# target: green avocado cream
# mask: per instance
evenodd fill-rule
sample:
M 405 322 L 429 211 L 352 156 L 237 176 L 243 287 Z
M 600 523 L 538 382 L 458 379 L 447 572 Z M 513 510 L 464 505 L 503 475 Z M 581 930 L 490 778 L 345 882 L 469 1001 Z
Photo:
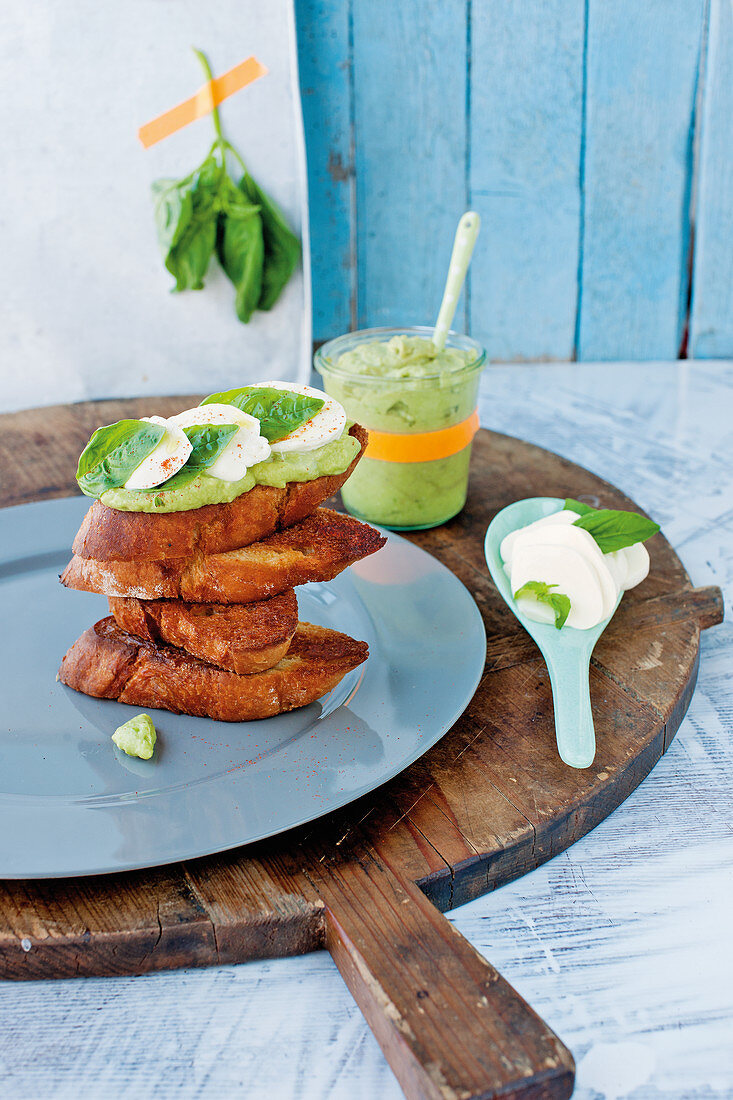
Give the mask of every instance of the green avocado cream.
M 330 375 L 328 392 L 344 404 L 350 417 L 370 428 L 394 432 L 424 432 L 451 425 L 469 416 L 473 410 L 473 379 L 467 387 L 465 370 L 475 357 L 472 353 L 456 348 L 436 350 L 431 340 L 421 337 L 395 336 L 388 340 L 360 343 L 336 358 L 334 374 Z
M 307 453 L 272 455 L 266 460 L 251 467 L 243 478 L 234 482 L 227 482 L 185 467 L 168 482 L 151 491 L 127 490 L 123 488 L 109 489 L 99 498 L 106 506 L 123 511 L 139 511 L 151 513 L 169 513 L 189 510 L 212 504 L 229 503 L 258 484 L 282 488 L 289 482 L 307 482 L 322 476 L 337 475 L 346 470 L 360 449 L 360 442 L 348 433 L 348 426 L 341 438 Z
M 476 407 L 479 378 L 484 359 L 480 349 L 449 346 L 439 352 L 427 337 L 398 334 L 386 339 L 364 338 L 354 334 L 333 342 L 328 356 L 316 355 L 316 367 L 323 376 L 326 392 L 344 406 L 348 416 L 370 429 L 381 432 L 407 434 L 437 431 L 468 419 Z M 354 515 L 395 529 L 433 527 L 456 515 L 465 504 L 471 444 L 456 454 L 427 462 L 400 462 L 363 458 L 341 492 L 346 506 Z M 345 348 L 339 355 L 339 343 Z
M 147 714 L 142 713 L 132 718 L 118 728 L 112 736 L 113 741 L 124 753 L 146 760 L 152 758 L 157 738 L 155 726 Z

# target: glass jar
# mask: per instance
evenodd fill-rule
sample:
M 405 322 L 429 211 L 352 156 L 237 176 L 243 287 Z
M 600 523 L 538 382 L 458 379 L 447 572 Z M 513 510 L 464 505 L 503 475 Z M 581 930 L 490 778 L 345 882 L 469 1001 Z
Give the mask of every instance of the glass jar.
M 346 334 L 324 344 L 315 354 L 314 366 L 323 379 L 324 390 L 343 405 L 349 418 L 370 430 L 370 441 L 365 455 L 341 490 L 345 506 L 353 515 L 395 530 L 418 530 L 440 525 L 459 513 L 466 501 L 472 437 L 479 425 L 476 409 L 480 375 L 486 360 L 485 348 L 469 337 L 449 332 L 445 355 L 435 362 L 413 367 L 382 367 L 359 361 L 359 349 L 367 345 L 386 342 L 396 337 L 432 339 L 432 328 L 417 326 L 408 328 L 370 329 Z M 462 353 L 457 362 L 450 363 L 450 350 Z

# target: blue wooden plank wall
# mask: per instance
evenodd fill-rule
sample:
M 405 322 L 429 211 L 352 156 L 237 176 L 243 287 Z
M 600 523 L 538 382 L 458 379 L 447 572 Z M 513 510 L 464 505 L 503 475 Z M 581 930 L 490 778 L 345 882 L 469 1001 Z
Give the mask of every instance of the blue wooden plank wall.
M 692 135 L 704 5 L 704 0 L 679 0 L 671 6 L 668 0 L 602 0 L 589 6 L 587 34 L 583 246 L 579 292 L 578 358 L 585 359 L 672 359 L 679 353 L 687 304 Z
M 456 325 L 483 339 L 494 360 L 673 358 L 688 348 L 688 303 L 690 355 L 733 356 L 733 122 L 733 21 L 731 0 L 507 0 L 296 0 L 301 81 L 309 165 L 315 339 L 324 339 L 353 327 L 430 322 L 437 311 L 455 223 L 466 207 L 479 209 L 484 225 Z
M 696 225 L 690 325 L 690 354 L 702 358 L 733 356 L 733 3 L 729 0 L 711 0 L 706 71 L 701 115 L 699 165 L 696 202 Z
M 527 1 L 488 0 L 474 4 L 471 23 L 472 57 L 471 74 L 470 187 L 468 201 L 482 215 L 482 230 L 473 264 L 471 291 L 471 330 L 487 343 L 492 359 L 564 359 L 572 357 L 575 339 L 579 255 L 580 193 L 579 184 L 583 111 L 584 0 L 545 0 L 527 17 L 519 10 Z

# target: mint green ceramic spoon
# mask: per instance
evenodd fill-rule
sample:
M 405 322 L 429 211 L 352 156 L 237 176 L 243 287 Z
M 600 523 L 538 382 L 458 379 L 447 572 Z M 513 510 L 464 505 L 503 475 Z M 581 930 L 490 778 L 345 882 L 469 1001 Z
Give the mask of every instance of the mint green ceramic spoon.
M 500 593 L 514 614 L 539 647 L 548 668 L 553 698 L 556 740 L 559 754 L 564 762 L 573 768 L 586 768 L 592 764 L 595 754 L 595 736 L 589 689 L 589 667 L 591 654 L 600 636 L 610 621 L 612 615 L 593 629 L 581 630 L 565 626 L 559 631 L 554 625 L 535 622 L 527 618 L 518 608 L 512 597 L 510 584 L 499 553 L 501 542 L 510 532 L 562 509 L 564 501 L 558 498 L 538 497 L 519 501 L 501 510 L 488 527 L 485 539 L 485 556 L 491 576 Z

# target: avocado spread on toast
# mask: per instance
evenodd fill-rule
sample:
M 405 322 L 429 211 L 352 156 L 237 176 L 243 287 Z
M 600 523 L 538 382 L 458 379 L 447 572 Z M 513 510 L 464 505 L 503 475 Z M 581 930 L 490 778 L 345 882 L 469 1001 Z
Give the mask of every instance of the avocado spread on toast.
M 104 505 L 122 511 L 135 511 L 151 513 L 165 513 L 185 511 L 212 504 L 229 503 L 258 484 L 282 488 L 289 482 L 307 482 L 323 476 L 337 475 L 346 470 L 360 449 L 359 440 L 348 433 L 350 424 L 340 438 L 310 452 L 302 453 L 272 454 L 270 458 L 249 468 L 245 476 L 238 481 L 228 482 L 211 476 L 204 471 L 190 478 L 172 478 L 167 489 L 165 483 L 154 490 L 127 490 L 123 488 L 109 489 L 99 498 Z

